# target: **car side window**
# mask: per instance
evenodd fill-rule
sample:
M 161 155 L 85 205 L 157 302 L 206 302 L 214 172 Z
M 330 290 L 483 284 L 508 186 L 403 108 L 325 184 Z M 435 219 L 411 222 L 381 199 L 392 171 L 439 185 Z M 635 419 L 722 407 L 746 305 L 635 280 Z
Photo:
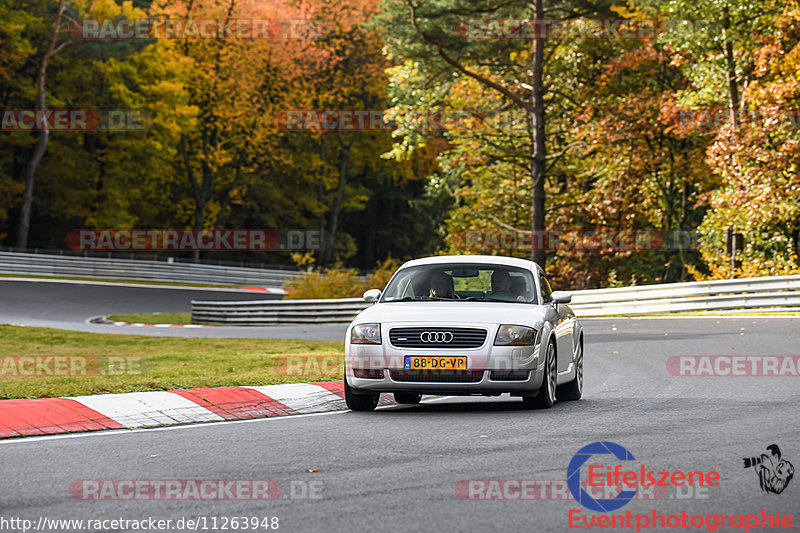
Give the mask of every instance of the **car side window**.
M 547 303 L 551 301 L 551 295 L 553 291 L 546 276 L 543 273 L 540 277 L 541 293 L 541 299 L 542 303 Z

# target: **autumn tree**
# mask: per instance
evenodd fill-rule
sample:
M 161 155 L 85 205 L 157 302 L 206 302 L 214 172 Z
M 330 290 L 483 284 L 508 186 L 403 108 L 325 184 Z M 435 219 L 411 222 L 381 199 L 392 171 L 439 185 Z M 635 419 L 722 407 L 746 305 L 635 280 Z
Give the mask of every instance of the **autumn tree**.
M 273 25 L 266 37 L 227 37 L 219 34 L 214 38 L 185 38 L 171 40 L 166 47 L 175 62 L 189 61 L 187 85 L 189 92 L 189 103 L 196 108 L 196 115 L 188 128 L 181 132 L 178 148 L 179 158 L 176 162 L 190 187 L 193 204 L 190 226 L 195 229 L 213 227 L 227 215 L 226 211 L 245 185 L 244 181 L 256 166 L 264 162 L 258 158 L 280 157 L 281 151 L 275 142 L 278 138 L 275 116 L 280 109 L 280 93 L 297 91 L 305 71 L 298 69 L 297 59 L 314 53 L 309 44 L 314 35 L 294 32 L 292 27 L 281 23 L 307 19 L 312 15 L 307 8 L 276 3 L 253 3 L 242 0 L 210 0 L 205 2 L 171 3 L 157 5 L 150 11 L 155 15 L 181 21 L 212 19 L 235 25 L 241 19 L 256 19 L 266 21 Z M 200 254 L 198 249 L 193 255 L 197 260 Z M 307 64 L 311 57 L 303 57 Z
M 743 275 L 770 275 L 796 273 L 800 268 L 800 203 L 797 198 L 800 187 L 800 119 L 796 105 L 800 98 L 800 84 L 795 77 L 800 64 L 800 15 L 795 7 L 778 2 L 766 2 L 764 8 L 781 10 L 767 33 L 759 38 L 759 46 L 753 50 L 752 79 L 742 94 L 744 103 L 738 127 L 729 123 L 721 126 L 717 136 L 708 149 L 708 165 L 725 180 L 711 192 L 711 209 L 699 229 L 704 238 L 702 251 L 713 278 L 730 276 L 730 260 L 724 252 L 725 228 L 732 227 L 744 234 L 746 245 L 741 257 L 743 261 L 742 270 Z
M 16 246 L 20 248 L 27 248 L 36 173 L 38 167 L 46 151 L 50 134 L 47 121 L 41 121 L 41 126 L 37 134 L 37 141 L 31 154 L 25 166 L 24 175 L 24 190 L 17 227 Z M 38 60 L 38 67 L 36 77 L 36 108 L 41 114 L 47 107 L 47 98 L 46 80 L 48 66 L 52 58 L 72 41 L 61 39 L 66 5 L 65 0 L 60 0 L 53 17 L 52 28 L 47 34 L 46 45 Z
M 519 38 L 523 27 L 538 29 L 545 19 L 568 19 L 609 13 L 607 5 L 581 1 L 527 2 L 466 2 L 458 0 L 432 3 L 394 0 L 382 3 L 383 11 L 378 20 L 389 29 L 390 35 L 387 39 L 394 56 L 418 62 L 423 68 L 427 85 L 434 83 L 448 84 L 460 78 L 469 78 L 486 87 L 529 122 L 531 141 L 529 146 L 528 169 L 531 186 L 530 218 L 533 235 L 542 234 L 546 228 L 545 221 L 548 130 L 546 126 L 547 107 L 555 81 L 548 78 L 548 60 L 562 43 L 545 33 L 529 38 Z M 533 247 L 530 258 L 544 266 L 547 253 L 540 247 Z M 512 28 L 516 24 L 517 38 L 505 35 L 510 20 Z M 482 20 L 485 24 L 480 32 L 474 32 L 475 24 L 481 25 Z

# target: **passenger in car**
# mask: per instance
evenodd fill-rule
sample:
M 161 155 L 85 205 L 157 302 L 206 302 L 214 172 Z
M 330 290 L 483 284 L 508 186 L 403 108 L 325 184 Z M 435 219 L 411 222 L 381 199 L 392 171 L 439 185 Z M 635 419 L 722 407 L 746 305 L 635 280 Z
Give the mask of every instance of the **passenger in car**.
M 430 285 L 430 297 L 449 298 L 454 298 L 454 284 L 452 278 L 443 272 L 436 272 L 431 276 Z
M 522 295 L 512 293 L 512 281 L 508 272 L 504 270 L 495 270 L 492 275 L 491 280 L 492 292 L 491 297 L 497 299 L 511 302 L 518 301 L 526 301 Z

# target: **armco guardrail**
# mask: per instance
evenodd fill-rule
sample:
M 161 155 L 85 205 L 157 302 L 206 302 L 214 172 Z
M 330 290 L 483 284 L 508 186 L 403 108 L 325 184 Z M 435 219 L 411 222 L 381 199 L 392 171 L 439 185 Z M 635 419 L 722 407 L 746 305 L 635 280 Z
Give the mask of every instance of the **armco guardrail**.
M 0 273 L 53 276 L 82 277 L 144 281 L 161 281 L 181 283 L 224 284 L 280 287 L 291 278 L 299 275 L 297 271 L 284 270 L 221 266 L 215 265 L 127 259 L 112 259 L 92 257 L 46 255 L 37 254 L 10 252 L 0 252 Z
M 196 324 L 261 325 L 269 325 L 291 323 L 348 323 L 362 310 L 372 304 L 366 302 L 361 298 L 350 298 L 348 299 L 325 299 L 239 302 L 233 301 L 192 301 L 192 322 Z
M 574 291 L 571 307 L 577 314 L 585 316 L 608 316 L 624 314 L 639 314 L 744 309 L 760 309 L 774 307 L 797 307 L 800 311 L 800 276 L 777 276 L 769 277 L 736 279 L 652 285 L 645 286 Z
M 580 316 L 601 316 L 640 315 L 671 312 L 795 307 L 800 311 L 800 276 L 772 277 L 654 285 L 634 287 L 573 291 L 572 309 Z M 371 305 L 358 298 L 343 299 L 230 302 L 192 301 L 192 319 L 194 323 L 204 324 L 266 325 L 294 323 L 348 323 L 363 309 Z

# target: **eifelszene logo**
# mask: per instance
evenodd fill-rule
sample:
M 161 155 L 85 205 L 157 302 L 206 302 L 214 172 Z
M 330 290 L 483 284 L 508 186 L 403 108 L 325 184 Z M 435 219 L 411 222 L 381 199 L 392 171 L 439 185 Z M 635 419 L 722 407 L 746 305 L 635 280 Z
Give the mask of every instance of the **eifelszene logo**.
M 762 529 L 791 529 L 795 517 L 778 511 L 768 512 L 762 509 L 759 514 L 719 514 L 695 514 L 682 510 L 678 513 L 663 513 L 655 509 L 642 513 L 629 510 L 613 513 L 635 498 L 638 488 L 661 487 L 718 487 L 721 483 L 721 475 L 718 471 L 686 470 L 651 470 L 644 464 L 635 464 L 636 459 L 627 449 L 613 442 L 602 441 L 589 444 L 580 449 L 570 461 L 567 472 L 567 486 L 572 497 L 585 508 L 602 514 L 587 513 L 580 509 L 569 509 L 568 514 L 568 529 L 589 529 L 593 528 L 640 531 L 644 530 L 689 529 L 709 531 L 718 531 Z M 758 467 L 763 490 L 782 492 L 793 473 L 793 467 L 781 459 L 779 449 L 775 445 L 768 447 L 769 453 L 757 458 L 745 458 L 745 467 Z M 602 498 L 594 497 L 599 492 L 591 488 L 602 488 Z
M 777 444 L 772 444 L 766 447 L 767 452 L 758 457 L 743 458 L 744 468 L 753 468 L 759 478 L 761 490 L 768 493 L 779 494 L 783 492 L 793 477 L 794 471 L 793 465 L 789 462 L 782 458 L 781 451 Z
M 599 441 L 584 446 L 572 457 L 567 470 L 567 485 L 574 499 L 583 506 L 591 510 L 604 513 L 620 509 L 636 497 L 638 487 L 652 487 L 718 486 L 722 477 L 715 471 L 656 471 L 648 469 L 644 464 L 626 468 L 622 463 L 610 466 L 598 464 L 598 459 L 590 461 L 593 457 L 600 455 L 611 455 L 621 462 L 635 461 L 633 454 L 621 445 L 607 441 Z M 585 464 L 587 468 L 587 486 L 592 487 L 622 488 L 613 498 L 604 498 L 596 499 L 582 487 L 581 469 Z

